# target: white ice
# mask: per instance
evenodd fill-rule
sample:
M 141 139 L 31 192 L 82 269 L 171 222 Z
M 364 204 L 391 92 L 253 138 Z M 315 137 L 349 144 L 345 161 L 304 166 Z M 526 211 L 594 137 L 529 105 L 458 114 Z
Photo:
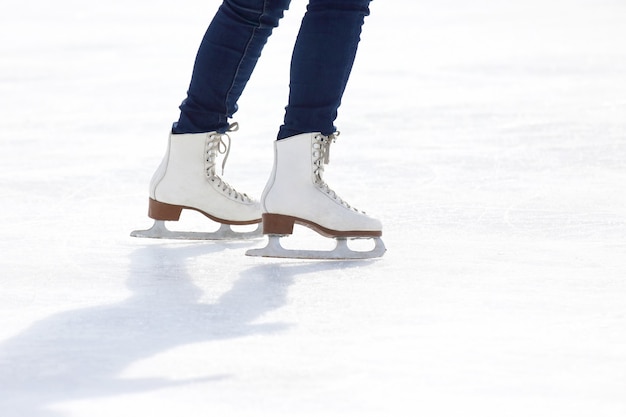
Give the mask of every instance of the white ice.
M 168 130 L 186 90 L 196 48 L 219 1 L 110 0 L 105 2 L 3 0 L 0 20 L 0 417 L 222 416 L 365 416 L 624 417 L 626 408 L 626 4 L 623 0 L 414 0 L 374 1 L 337 124 L 341 132 L 325 174 L 330 184 L 345 200 L 383 220 L 387 254 L 377 261 L 319 262 L 256 259 L 243 254 L 265 242 L 202 243 L 134 239 L 128 232 L 152 224 L 147 215 L 147 184 L 164 151 Z M 305 2 L 296 1 L 271 39 L 241 102 L 225 178 L 242 191 L 259 196 L 271 168 L 272 144 L 286 101 L 290 52 Z M 289 244 L 310 247 L 327 241 L 300 228 Z M 178 226 L 197 230 L 215 226 L 189 214 Z

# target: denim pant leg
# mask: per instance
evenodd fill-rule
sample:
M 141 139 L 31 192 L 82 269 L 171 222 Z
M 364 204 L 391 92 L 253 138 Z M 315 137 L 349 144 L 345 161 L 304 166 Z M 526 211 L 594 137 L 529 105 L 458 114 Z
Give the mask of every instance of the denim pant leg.
M 254 69 L 262 50 L 273 30 L 278 24 L 291 0 L 224 0 L 216 13 L 205 34 L 198 51 L 187 96 L 180 107 L 180 118 L 172 127 L 172 133 L 198 133 L 214 131 L 223 132 L 228 128 L 228 120 L 237 110 L 237 102 Z
M 336 131 L 334 124 L 341 101 L 354 61 L 365 16 L 369 15 L 370 0 L 310 0 L 294 48 L 291 65 L 289 101 L 285 111 L 284 123 L 279 130 L 278 139 L 309 132 L 320 132 L 324 134 L 330 134 Z

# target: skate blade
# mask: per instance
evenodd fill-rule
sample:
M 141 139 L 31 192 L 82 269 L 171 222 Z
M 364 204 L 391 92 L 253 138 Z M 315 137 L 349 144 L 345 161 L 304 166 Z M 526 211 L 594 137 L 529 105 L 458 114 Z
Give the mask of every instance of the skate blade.
M 383 241 L 378 237 L 373 238 L 376 247 L 369 251 L 356 251 L 349 248 L 347 244 L 347 238 L 336 238 L 336 247 L 332 250 L 308 250 L 286 249 L 280 244 L 280 235 L 268 235 L 268 242 L 266 247 L 258 249 L 251 249 L 246 252 L 246 256 L 301 259 L 336 260 L 367 259 L 382 257 L 386 251 Z
M 227 224 L 220 224 L 220 228 L 214 232 L 203 232 L 175 231 L 169 230 L 166 226 L 164 221 L 160 220 L 156 220 L 150 229 L 144 230 L 136 230 L 131 232 L 131 237 L 165 239 L 192 240 L 241 240 L 259 238 L 262 236 L 262 227 L 260 222 L 254 231 L 240 232 L 234 230 Z

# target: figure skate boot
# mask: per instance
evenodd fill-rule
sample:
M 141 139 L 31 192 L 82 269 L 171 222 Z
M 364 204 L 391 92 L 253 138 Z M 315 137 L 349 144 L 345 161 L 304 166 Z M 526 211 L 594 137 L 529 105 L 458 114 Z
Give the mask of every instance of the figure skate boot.
M 217 174 L 216 165 L 218 154 L 223 154 L 222 173 L 230 150 L 230 136 L 226 133 L 209 132 L 196 134 L 170 134 L 167 151 L 160 165 L 154 174 L 150 183 L 149 217 L 155 220 L 154 224 L 150 229 L 133 231 L 130 236 L 157 238 L 204 240 L 225 239 L 243 239 L 262 236 L 260 225 L 253 231 L 239 232 L 232 229 L 229 225 L 245 225 L 261 223 L 261 212 L 259 203 L 245 194 L 237 191 Z M 194 210 L 221 224 L 217 231 L 205 233 L 199 232 L 183 232 L 171 231 L 165 227 L 165 221 L 178 221 L 183 210 Z M 234 123 L 229 126 L 228 132 L 238 130 L 238 125 Z
M 316 259 L 363 259 L 383 256 L 386 249 L 381 239 L 382 225 L 379 221 L 352 207 L 338 196 L 323 180 L 324 167 L 329 161 L 330 144 L 336 140 L 336 134 L 326 136 L 319 133 L 306 133 L 276 141 L 273 171 L 263 192 L 261 200 L 263 224 L 263 233 L 268 235 L 268 244 L 265 248 L 248 250 L 246 254 L 252 256 Z M 303 225 L 324 236 L 336 239 L 337 245 L 334 250 L 327 251 L 313 250 L 294 250 L 282 248 L 279 238 L 293 234 L 294 224 Z M 367 251 L 354 251 L 347 246 L 347 239 L 365 238 L 374 240 L 374 249 Z

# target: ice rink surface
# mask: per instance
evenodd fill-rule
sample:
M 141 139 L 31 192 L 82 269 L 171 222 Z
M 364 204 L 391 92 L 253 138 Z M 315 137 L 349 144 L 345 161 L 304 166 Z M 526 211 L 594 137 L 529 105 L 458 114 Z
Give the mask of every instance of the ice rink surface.
M 160 241 L 130 238 L 129 231 L 151 225 L 146 215 L 148 181 L 164 153 L 168 130 L 186 90 L 195 52 L 218 1 L 111 0 L 107 2 L 4 0 L 0 20 L 0 357 L 0 417 L 222 416 L 340 416 L 623 417 L 626 413 L 626 26 L 626 3 L 621 0 L 476 0 L 375 0 L 365 26 L 360 51 L 337 122 L 341 135 L 334 146 L 325 179 L 346 200 L 382 220 L 388 253 L 379 261 L 317 262 L 260 259 L 243 256 L 247 249 L 262 246 L 264 241 L 220 243 Z M 242 129 L 235 134 L 224 177 L 238 189 L 259 196 L 272 167 L 272 144 L 286 104 L 289 57 L 305 2 L 295 2 L 270 40 L 235 115 Z M 289 244 L 306 247 L 326 244 L 326 240 L 300 228 Z M 217 227 L 189 214 L 176 227 L 197 230 Z

